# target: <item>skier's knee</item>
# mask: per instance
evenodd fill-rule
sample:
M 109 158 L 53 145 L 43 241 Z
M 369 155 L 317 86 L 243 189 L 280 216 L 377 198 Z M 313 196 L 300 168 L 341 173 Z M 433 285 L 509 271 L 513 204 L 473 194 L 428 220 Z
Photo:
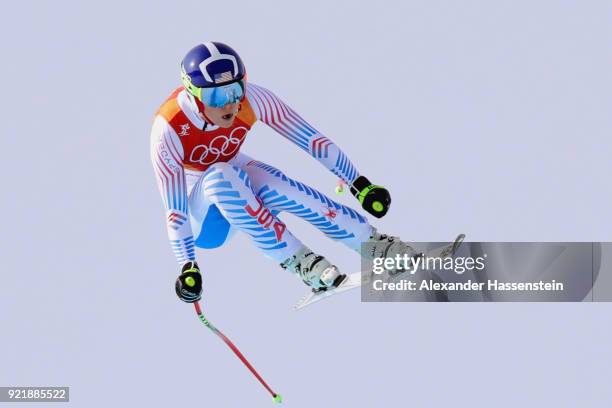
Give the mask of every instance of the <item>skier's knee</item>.
M 239 196 L 243 198 L 249 197 L 253 194 L 250 186 L 250 182 L 245 171 L 233 165 L 223 162 L 219 162 L 209 167 L 203 181 L 204 191 L 205 196 L 213 203 L 218 203 L 230 197 L 235 197 Z
M 208 174 L 212 174 L 220 172 L 225 174 L 232 170 L 232 165 L 231 165 L 226 162 L 218 162 L 213 164 L 208 168 L 207 172 Z
M 205 180 L 213 180 L 220 177 L 226 180 L 232 180 L 237 177 L 240 170 L 234 166 L 228 163 L 224 162 L 219 162 L 214 164 L 209 167 L 205 176 Z M 223 176 L 218 176 L 221 174 Z
M 247 164 L 249 170 L 249 174 L 253 176 L 254 182 L 260 181 L 265 181 L 266 184 L 268 184 L 273 180 L 277 180 L 287 182 L 289 182 L 291 179 L 285 175 L 283 171 L 280 170 L 275 167 L 259 161 L 253 160 Z M 271 175 L 275 177 L 272 178 L 268 177 Z

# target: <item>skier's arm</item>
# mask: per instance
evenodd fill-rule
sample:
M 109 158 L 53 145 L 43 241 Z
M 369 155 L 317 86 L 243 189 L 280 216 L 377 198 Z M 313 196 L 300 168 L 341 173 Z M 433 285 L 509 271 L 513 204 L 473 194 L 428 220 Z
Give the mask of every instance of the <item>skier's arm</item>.
M 272 92 L 260 86 L 249 83 L 247 87 L 247 98 L 253 108 L 258 119 L 311 155 L 333 173 L 342 179 L 349 185 L 359 176 L 358 171 L 343 151 L 334 143 L 318 131 Z
M 260 86 L 248 83 L 247 88 L 247 98 L 256 114 L 257 119 L 263 122 L 310 154 L 351 187 L 350 191 L 359 201 L 364 209 L 378 218 L 383 217 L 387 212 L 390 206 L 391 200 L 389 192 L 383 187 L 372 184 L 368 179 L 360 174 L 344 152 L 333 142 L 319 132 L 272 92 Z
M 188 214 L 188 200 L 184 168 L 182 162 L 184 152 L 177 134 L 163 118 L 159 116 L 155 118 L 151 134 L 151 157 L 159 189 L 165 208 L 167 230 L 171 245 L 178 262 L 181 266 L 181 272 L 175 283 L 176 294 L 181 300 L 190 303 L 201 299 L 202 285 L 201 273 L 195 260 L 194 241 Z
M 151 134 L 151 158 L 156 176 L 158 188 L 164 203 L 167 231 L 170 242 L 178 263 L 182 265 L 189 261 L 195 261 L 194 240 L 188 214 L 188 200 L 184 168 L 182 163 L 183 155 L 183 150 L 177 134 L 172 128 L 161 116 L 155 118 Z

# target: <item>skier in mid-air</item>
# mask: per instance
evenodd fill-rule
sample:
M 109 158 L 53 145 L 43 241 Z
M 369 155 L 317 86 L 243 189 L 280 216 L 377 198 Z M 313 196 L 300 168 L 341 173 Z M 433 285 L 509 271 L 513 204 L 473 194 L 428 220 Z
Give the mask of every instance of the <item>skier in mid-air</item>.
M 362 242 L 370 243 L 371 252 L 361 255 L 371 258 L 375 257 L 416 256 L 415 250 L 398 238 L 378 233 L 362 214 L 336 202 L 310 186 L 290 178 L 274 167 L 245 155 L 240 148 L 252 126 L 259 121 L 264 123 L 308 153 L 346 183 L 365 211 L 380 219 L 388 212 L 391 200 L 388 190 L 372 183 L 360 173 L 338 146 L 318 131 L 268 89 L 247 81 L 246 70 L 240 57 L 230 46 L 217 42 L 208 42 L 196 46 L 187 53 L 181 64 L 182 86 L 175 90 L 159 109 L 154 119 L 151 135 L 151 155 L 159 189 L 165 206 L 168 236 L 181 270 L 176 282 L 176 292 L 181 300 L 191 303 L 201 299 L 202 278 L 195 256 L 195 248 L 219 248 L 235 230 L 246 233 L 256 247 L 286 270 L 297 275 L 317 293 L 340 286 L 347 277 L 324 256 L 316 254 L 291 233 L 278 216 L 282 212 L 291 213 L 309 222 L 330 238 L 341 242 L 359 253 Z

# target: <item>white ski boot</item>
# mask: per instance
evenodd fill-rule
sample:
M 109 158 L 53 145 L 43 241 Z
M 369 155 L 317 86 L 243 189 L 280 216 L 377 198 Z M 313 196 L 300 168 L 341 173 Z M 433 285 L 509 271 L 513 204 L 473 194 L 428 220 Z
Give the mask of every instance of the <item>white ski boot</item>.
M 367 259 L 384 258 L 394 258 L 399 255 L 401 257 L 407 255 L 410 259 L 414 260 L 424 255 L 416 251 L 406 243 L 400 240 L 400 238 L 378 233 L 374 227 L 372 233 L 372 234 L 366 244 L 366 253 L 361 254 Z M 394 269 L 388 271 L 391 276 L 401 273 L 407 270 L 405 269 Z
M 314 254 L 311 250 L 304 246 L 293 256 L 284 261 L 281 265 L 282 268 L 299 275 L 305 283 L 312 288 L 313 292 L 319 292 L 324 291 L 330 288 L 338 287 L 345 279 L 346 275 L 340 273 L 337 267 L 333 265 L 324 257 L 320 255 Z

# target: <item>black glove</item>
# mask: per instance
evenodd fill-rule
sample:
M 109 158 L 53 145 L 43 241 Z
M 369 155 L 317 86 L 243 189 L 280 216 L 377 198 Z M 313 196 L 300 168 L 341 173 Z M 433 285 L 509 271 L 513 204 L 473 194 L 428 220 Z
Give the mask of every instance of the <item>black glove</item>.
M 372 184 L 368 179 L 363 176 L 359 176 L 351 185 L 351 193 L 358 199 L 362 206 L 362 208 L 377 218 L 382 218 L 388 211 L 391 203 L 391 199 L 389 191 L 383 187 Z
M 184 264 L 180 275 L 176 280 L 175 288 L 177 296 L 183 301 L 189 303 L 193 303 L 201 299 L 202 287 L 202 277 L 198 266 L 195 261 L 189 261 Z

